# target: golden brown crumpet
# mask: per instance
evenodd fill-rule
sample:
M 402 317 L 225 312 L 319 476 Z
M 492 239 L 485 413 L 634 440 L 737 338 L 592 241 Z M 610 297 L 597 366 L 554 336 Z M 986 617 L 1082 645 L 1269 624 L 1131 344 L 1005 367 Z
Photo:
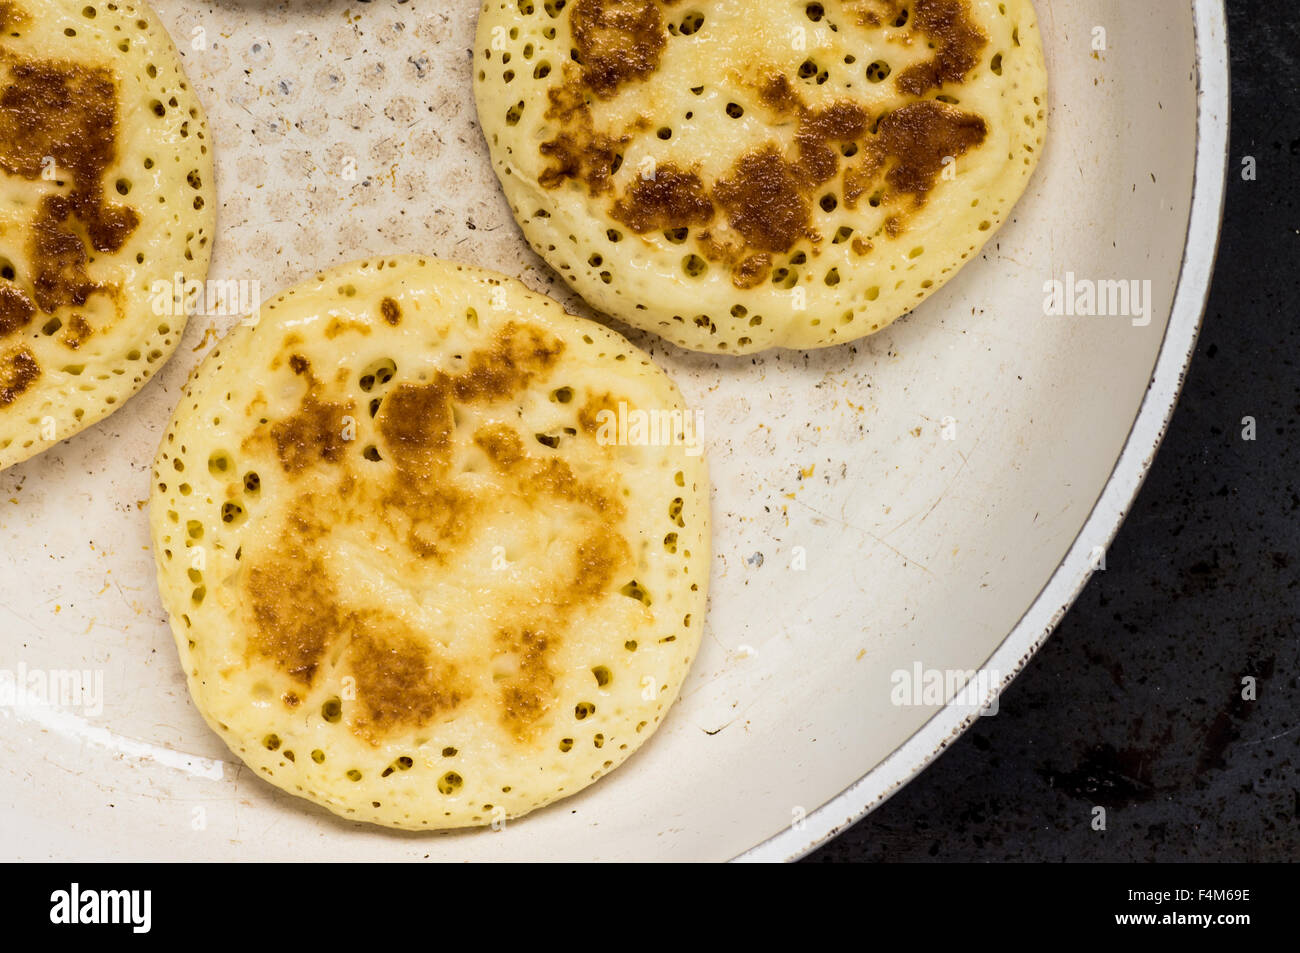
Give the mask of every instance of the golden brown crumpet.
M 594 307 L 687 348 L 739 354 L 773 347 L 821 347 L 851 340 L 883 328 L 937 289 L 992 236 L 1023 191 L 1042 149 L 1046 103 L 1045 70 L 1034 10 L 1026 0 L 486 0 L 478 26 L 475 75 L 479 116 L 504 191 L 529 243 Z
M 0 1 L 0 469 L 25 459 L 107 416 L 140 388 L 170 356 L 184 329 L 186 315 L 159 286 L 204 280 L 214 226 L 213 174 L 207 126 L 197 98 L 188 86 L 176 50 L 154 14 L 143 4 L 48 0 Z
M 621 763 L 652 734 L 675 697 L 700 642 L 709 569 L 708 485 L 695 423 L 670 380 L 625 339 L 502 276 L 426 258 L 401 257 L 342 265 L 282 294 L 218 345 L 194 374 L 158 453 L 150 511 L 160 585 L 195 704 L 232 750 L 271 782 L 353 819 L 414 830 L 489 824 L 576 792 Z

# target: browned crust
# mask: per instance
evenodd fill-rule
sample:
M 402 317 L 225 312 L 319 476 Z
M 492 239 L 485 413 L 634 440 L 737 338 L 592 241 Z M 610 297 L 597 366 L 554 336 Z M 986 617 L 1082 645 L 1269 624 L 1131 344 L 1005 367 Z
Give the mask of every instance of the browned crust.
M 715 182 L 705 182 L 698 172 L 666 163 L 618 188 L 613 179 L 625 146 L 654 124 L 644 120 L 625 130 L 597 129 L 591 103 L 613 97 L 628 84 L 643 81 L 654 73 L 669 38 L 658 0 L 580 0 L 572 6 L 570 24 L 581 66 L 567 63 L 560 82 L 549 89 L 547 118 L 556 122 L 559 131 L 539 148 L 550 163 L 538 178 L 547 190 L 577 181 L 593 196 L 610 194 L 609 216 L 636 233 L 696 228 L 695 246 L 706 258 L 727 264 L 737 288 L 753 288 L 770 274 L 774 256 L 791 254 L 799 243 L 807 242 L 815 252 L 823 238 L 812 225 L 819 191 L 838 177 L 846 206 L 853 209 L 863 194 L 872 194 L 874 204 L 891 205 L 884 232 L 896 238 L 937 186 L 945 164 L 979 147 L 988 136 L 982 117 L 933 100 L 919 99 L 889 113 L 872 117 L 862 105 L 846 98 L 812 110 L 786 75 L 771 74 L 761 78 L 756 91 L 775 122 L 798 121 L 791 150 L 774 141 L 740 155 Z M 934 51 L 930 58 L 903 71 L 894 81 L 901 92 L 918 98 L 946 83 L 960 83 L 976 64 L 988 39 L 971 20 L 968 0 L 917 0 L 906 6 L 894 0 L 862 0 L 847 7 L 862 25 L 886 29 L 902 22 L 908 36 L 924 40 Z M 847 165 L 841 161 L 844 152 L 860 156 Z M 719 216 L 728 228 L 713 228 Z
M 383 458 L 391 467 L 380 481 L 357 475 L 355 451 L 343 437 L 343 418 L 354 402 L 318 380 L 297 336 L 290 336 L 273 365 L 287 368 L 305 387 L 297 409 L 281 419 L 268 421 L 244 443 L 247 451 L 272 451 L 295 499 L 273 550 L 251 554 L 242 577 L 252 628 L 247 657 L 270 663 L 305 690 L 317 684 L 332 659 L 356 680 L 356 704 L 349 708 L 348 724 L 357 736 L 373 744 L 457 710 L 475 694 L 471 682 L 427 635 L 375 608 L 351 606 L 328 565 L 326 540 L 336 524 L 351 522 L 355 514 L 381 513 L 383 527 L 404 542 L 413 559 L 449 566 L 500 503 L 457 477 L 452 452 L 458 407 L 503 405 L 550 373 L 565 350 L 564 343 L 537 328 L 510 321 L 486 346 L 463 355 L 462 369 L 391 385 L 374 420 Z M 518 740 L 532 739 L 553 705 L 554 655 L 577 612 L 604 599 L 631 565 L 631 547 L 618 529 L 627 514 L 617 485 L 592 482 L 556 455 L 530 452 L 516 429 L 501 423 L 481 426 L 471 436 L 512 498 L 538 513 L 556 505 L 570 507 L 579 532 L 571 565 L 558 565 L 552 582 L 497 631 L 491 656 L 514 660 L 494 689 L 502 729 Z M 297 690 L 281 699 L 290 708 L 300 702 Z

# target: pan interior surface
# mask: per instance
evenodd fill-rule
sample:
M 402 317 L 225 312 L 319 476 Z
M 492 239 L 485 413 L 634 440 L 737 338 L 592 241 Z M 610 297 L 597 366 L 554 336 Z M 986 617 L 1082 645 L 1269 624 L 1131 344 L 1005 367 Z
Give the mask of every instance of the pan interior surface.
M 714 552 L 707 631 L 678 703 L 635 760 L 574 797 L 493 832 L 403 835 L 361 828 L 283 795 L 237 766 L 189 702 L 153 577 L 147 525 L 136 505 L 148 496 L 147 466 L 190 370 L 238 315 L 198 315 L 160 378 L 104 424 L 0 475 L 0 618 L 6 670 L 83 673 L 100 697 L 5 709 L 0 718 L 0 785 L 15 793 L 0 810 L 12 857 L 268 859 L 475 860 L 528 859 L 728 859 L 800 825 L 906 743 L 941 710 L 925 687 L 985 665 L 1052 578 L 1111 479 L 1161 354 L 1184 256 L 1197 154 L 1197 61 L 1192 5 L 1167 5 L 1137 21 L 1116 0 L 1040 0 L 1036 5 L 1049 76 L 1047 149 L 1014 214 L 979 256 L 907 318 L 851 346 L 741 358 L 686 353 L 639 332 L 628 335 L 674 378 L 689 405 L 699 408 L 713 487 Z M 503 272 L 591 316 L 526 247 L 498 186 L 475 120 L 469 62 L 477 2 L 377 7 L 344 25 L 314 5 L 290 9 L 223 6 L 204 16 L 208 46 L 181 44 L 187 69 L 217 137 L 219 239 L 210 278 L 288 288 L 312 271 L 360 257 L 419 248 Z M 175 38 L 191 37 L 195 24 L 183 3 L 158 0 L 157 13 Z M 863 791 L 864 807 L 889 792 Z

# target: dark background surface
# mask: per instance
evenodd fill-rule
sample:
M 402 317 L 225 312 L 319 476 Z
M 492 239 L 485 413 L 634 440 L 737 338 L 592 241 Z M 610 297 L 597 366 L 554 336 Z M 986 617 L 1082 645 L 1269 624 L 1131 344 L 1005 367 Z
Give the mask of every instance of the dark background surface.
M 1185 389 L 1155 465 L 1099 571 L 1046 645 L 1002 697 L 998 715 L 980 720 L 926 771 L 874 813 L 813 855 L 812 861 L 1024 861 L 1300 860 L 1300 482 L 1300 42 L 1300 8 L 1291 0 L 1228 0 L 1233 109 L 1226 214 L 1211 298 Z M 1242 157 L 1257 158 L 1257 180 L 1242 181 Z M 1242 678 L 1257 679 L 1257 701 L 1242 700 Z M 1107 830 L 1092 830 L 1093 806 L 1106 807 Z M 1241 439 L 1245 416 L 1256 418 L 1256 440 Z

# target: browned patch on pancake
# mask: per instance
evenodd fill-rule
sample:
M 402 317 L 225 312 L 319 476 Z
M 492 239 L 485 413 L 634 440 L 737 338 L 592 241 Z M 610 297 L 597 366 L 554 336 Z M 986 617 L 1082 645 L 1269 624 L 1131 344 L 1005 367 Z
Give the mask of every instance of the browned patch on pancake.
M 405 383 L 396 387 L 385 399 L 376 421 L 387 455 L 397 472 L 382 502 L 408 525 L 408 542 L 418 555 L 443 560 L 466 537 L 474 519 L 469 494 L 455 486 L 447 472 L 454 419 L 453 403 L 482 403 L 505 399 L 526 388 L 535 377 L 553 367 L 563 350 L 563 342 L 545 337 L 539 330 L 510 323 L 501 330 L 490 348 L 474 351 L 466 359 L 466 369 L 460 374 L 437 373 L 427 383 Z
M 391 297 L 384 297 L 381 302 L 380 308 L 383 319 L 391 326 L 396 326 L 400 323 L 402 315 L 401 309 L 397 302 Z
M 509 426 L 497 424 L 480 428 L 474 435 L 474 442 L 485 451 L 497 470 L 512 476 L 524 499 L 535 506 L 544 497 L 580 504 L 598 514 L 619 520 L 626 510 L 619 500 L 607 494 L 595 484 L 579 479 L 566 461 L 555 457 L 540 459 L 525 454 L 521 437 Z
M 805 108 L 802 98 L 796 91 L 786 75 L 777 73 L 769 75 L 759 84 L 758 91 L 760 100 L 773 111 L 781 115 L 796 114 Z
M 878 28 L 896 24 L 905 8 L 903 0 L 843 0 L 844 11 L 853 16 L 860 25 L 872 28 Z
M 600 516 L 615 520 L 621 519 L 625 512 L 623 504 L 616 498 L 602 491 L 598 485 L 578 478 L 567 462 L 553 456 L 541 461 L 531 461 L 530 468 L 521 484 L 526 499 L 535 504 L 541 497 L 550 497 L 585 506 Z
M 781 116 L 794 114 L 799 118 L 793 161 L 774 143 L 742 155 L 725 176 L 709 188 L 695 171 L 686 172 L 670 162 L 657 167 L 652 177 L 638 176 L 612 203 L 610 215 L 640 235 L 655 230 L 709 225 L 720 207 L 738 238 L 724 238 L 710 232 L 697 236 L 698 245 L 710 260 L 727 262 L 733 269 L 733 283 L 742 288 L 754 287 L 770 273 L 772 253 L 788 253 L 800 239 L 820 239 L 811 227 L 813 190 L 830 180 L 838 171 L 840 156 L 831 143 L 855 141 L 868 133 L 869 117 L 865 109 L 845 99 L 818 110 L 808 109 L 785 76 L 769 76 L 758 89 L 761 100 Z M 571 82 L 551 90 L 553 104 L 573 95 Z M 609 187 L 609 174 L 604 173 L 592 195 Z M 584 105 L 583 121 L 590 127 L 590 109 Z
M 653 75 L 667 41 L 658 0 L 578 0 L 570 14 L 580 66 L 565 64 L 563 81 L 550 89 L 546 118 L 557 122 L 562 130 L 539 148 L 552 162 L 538 179 L 549 190 L 569 181 L 582 182 L 592 196 L 614 191 L 608 214 L 637 234 L 670 229 L 704 228 L 693 236 L 702 256 L 731 268 L 732 283 L 740 289 L 754 288 L 770 277 L 775 256 L 791 254 L 801 241 L 812 242 L 814 254 L 822 238 L 813 224 L 818 191 L 841 175 L 842 156 L 853 143 L 861 157 L 843 172 L 842 194 L 845 206 L 853 210 L 864 193 L 879 194 L 872 205 L 909 196 L 914 209 L 924 204 L 943 169 L 944 156 L 959 157 L 984 142 L 988 130 L 981 117 L 926 100 L 873 119 L 866 108 L 848 98 L 811 109 L 788 76 L 772 73 L 756 82 L 758 97 L 781 125 L 797 120 L 792 144 L 774 141 L 739 156 L 728 171 L 712 184 L 670 162 L 659 165 L 653 176 L 634 176 L 620 189 L 612 181 L 623 150 L 633 137 L 655 126 L 646 118 L 617 133 L 595 127 L 592 100 L 610 98 L 627 83 Z M 968 0 L 847 0 L 844 10 L 862 26 L 889 31 L 899 42 L 930 46 L 931 58 L 901 71 L 895 82 L 903 93 L 920 96 L 947 83 L 963 82 L 988 42 L 971 17 Z M 885 233 L 894 238 L 906 229 L 907 215 L 897 208 L 885 220 Z M 720 210 L 729 227 L 712 227 Z
M 838 170 L 840 155 L 830 144 L 857 141 L 869 131 L 869 115 L 863 107 L 848 101 L 838 101 L 821 110 L 801 110 L 800 125 L 795 137 L 798 153 L 797 164 L 805 183 L 805 188 L 818 186 L 830 180 Z
M 811 208 L 793 168 L 774 144 L 742 155 L 727 177 L 719 180 L 714 188 L 714 196 L 725 213 L 730 224 L 753 249 L 766 252 L 785 252 L 810 232 Z
M 454 708 L 468 695 L 452 666 L 441 660 L 401 622 L 374 610 L 346 608 L 316 544 L 329 532 L 326 524 L 314 513 L 322 498 L 310 496 L 298 500 L 286 525 L 282 545 L 275 557 L 251 567 L 243 583 L 255 626 L 247 649 L 250 655 L 266 659 L 300 686 L 311 687 L 335 645 L 347 645 L 347 669 L 355 679 L 357 711 L 350 722 L 355 732 L 376 745 L 384 734 L 402 726 L 420 726 L 439 713 Z M 286 708 L 296 708 L 302 701 L 295 691 L 281 696 Z
M 584 84 L 599 97 L 607 98 L 628 82 L 644 79 L 654 73 L 667 42 L 667 34 L 657 0 L 575 0 L 570 17 L 570 26 L 575 46 L 579 53 Z
M 845 207 L 851 210 L 856 208 L 863 195 L 871 192 L 879 180 L 881 170 L 884 163 L 884 157 L 877 151 L 871 150 L 864 153 L 857 163 L 849 167 L 844 173 L 842 194 Z
M 494 658 L 498 664 L 513 662 L 514 671 L 508 671 L 500 683 L 499 692 L 502 723 L 518 738 L 527 738 L 534 727 L 543 719 L 550 709 L 554 695 L 555 674 L 549 666 L 548 651 L 552 646 L 547 636 L 534 627 L 522 626 L 501 629 L 497 634 Z
M 869 131 L 869 115 L 863 107 L 849 100 L 838 100 L 821 109 L 809 109 L 786 75 L 774 73 L 763 80 L 758 90 L 761 101 L 779 116 L 798 116 L 799 123 L 795 138 L 798 155 L 797 163 L 806 178 L 816 185 L 830 180 L 838 167 L 839 158 L 828 144 L 834 142 L 850 142 L 858 140 Z
M 107 69 L 54 61 L 19 61 L 7 56 L 9 81 L 0 95 L 0 170 L 35 181 L 41 178 L 47 156 L 54 160 L 59 178 L 71 177 L 72 192 L 44 196 L 33 223 L 30 244 L 35 302 L 47 314 L 64 305 L 82 306 L 91 293 L 111 290 L 89 278 L 87 271 L 88 253 L 79 230 L 70 221 L 79 221 L 94 250 L 105 253 L 118 252 L 140 221 L 134 208 L 105 203 L 102 179 L 107 168 L 115 161 L 117 126 L 117 83 Z
M 444 454 L 448 447 L 453 421 L 449 383 L 445 375 L 440 375 L 429 384 L 402 384 L 393 389 L 385 399 L 377 423 L 390 455 L 399 468 L 417 477 L 431 475 L 432 469 L 446 466 Z
M 76 313 L 71 316 L 61 339 L 70 350 L 78 350 L 83 343 L 93 335 L 93 330 L 82 314 Z
M 896 84 L 900 91 L 913 95 L 920 96 L 947 83 L 960 83 L 978 62 L 980 52 L 987 43 L 987 37 L 970 18 L 968 0 L 915 0 L 911 12 L 911 21 L 916 31 L 928 38 L 935 51 L 930 60 L 909 67 L 898 76 Z
M 712 194 L 726 214 L 730 226 L 745 240 L 742 248 L 716 243 L 704 245 L 711 258 L 730 261 L 733 265 L 733 284 L 741 288 L 754 287 L 769 274 L 772 254 L 788 253 L 800 239 L 820 240 L 811 225 L 813 190 L 832 179 L 838 171 L 840 155 L 830 144 L 855 141 L 868 133 L 869 115 L 861 106 L 843 99 L 820 109 L 808 109 L 784 75 L 773 76 L 764 81 L 759 91 L 760 99 L 780 115 L 797 114 L 800 121 L 794 138 L 796 157 L 790 162 L 775 143 L 741 155 L 728 174 L 716 183 Z
M 556 189 L 567 180 L 576 179 L 585 183 L 593 193 L 605 192 L 620 147 L 627 141 L 627 136 L 616 139 L 604 134 L 596 134 L 589 121 L 572 130 L 562 130 L 554 139 L 542 144 L 539 151 L 553 160 L 552 165 L 541 173 L 538 180 L 545 189 Z
M 7 32 L 26 22 L 28 15 L 11 0 L 0 1 L 0 32 Z
M 944 169 L 944 160 L 961 156 L 984 141 L 988 132 L 985 120 L 980 116 L 964 112 L 946 104 L 928 100 L 907 105 L 889 114 L 880 123 L 880 146 L 885 155 L 897 157 L 898 161 L 886 175 L 887 182 L 897 191 L 910 194 L 920 200 L 928 193 Z
M 590 395 L 579 410 L 578 417 L 580 427 L 588 434 L 595 435 L 602 424 L 601 416 L 602 412 L 618 413 L 619 400 L 609 393 L 605 392 L 599 395 Z
M 284 546 L 274 559 L 250 568 L 244 582 L 255 626 L 248 648 L 251 653 L 269 660 L 292 679 L 305 686 L 312 684 L 325 655 L 352 623 L 347 612 L 340 606 L 337 591 L 323 561 L 309 544 L 324 528 L 307 525 L 302 517 L 301 510 L 289 519 Z
M 540 152 L 551 160 L 551 165 L 540 174 L 539 183 L 546 189 L 557 188 L 569 179 L 583 182 L 594 195 L 606 190 L 621 148 L 631 139 L 626 135 L 616 137 L 595 130 L 593 116 L 580 80 L 580 73 L 573 64 L 565 64 L 563 83 L 548 90 L 548 106 L 545 117 L 557 122 L 560 130 L 555 137 L 539 146 Z
M 384 401 L 377 423 L 385 445 L 386 457 L 392 460 L 396 473 L 382 497 L 384 512 L 391 525 L 404 534 L 408 546 L 419 557 L 444 563 L 468 536 L 474 517 L 471 495 L 456 486 L 449 472 L 449 451 L 454 421 L 452 401 L 453 383 L 447 375 L 439 374 L 428 384 L 403 384 L 395 388 Z
M 0 406 L 8 406 L 18 399 L 41 374 L 41 368 L 29 348 L 22 347 L 5 355 L 0 361 Z
M 480 426 L 471 436 L 500 479 L 493 491 L 455 472 L 456 408 L 510 401 L 556 365 L 565 345 L 537 327 L 510 322 L 484 347 L 465 354 L 461 370 L 433 372 L 424 380 L 395 383 L 384 397 L 374 423 L 384 466 L 369 482 L 345 458 L 340 416 L 351 402 L 324 390 L 306 359 L 290 353 L 287 366 L 309 384 L 296 413 L 264 427 L 285 471 L 293 478 L 324 463 L 339 464 L 332 490 L 312 481 L 299 493 L 272 552 L 249 556 L 244 583 L 256 631 L 248 649 L 303 685 L 313 685 L 327 659 L 334 657 L 356 678 L 356 704 L 346 707 L 350 729 L 371 743 L 455 710 L 471 695 L 468 683 L 428 637 L 378 609 L 349 605 L 326 554 L 332 527 L 365 520 L 374 539 L 403 540 L 412 557 L 449 565 L 498 507 L 503 492 L 537 512 L 564 506 L 575 535 L 573 555 L 535 597 L 513 610 L 503 606 L 491 654 L 506 667 L 497 689 L 501 726 L 520 742 L 532 739 L 552 705 L 555 676 L 550 659 L 578 610 L 608 595 L 632 562 L 630 545 L 617 529 L 627 510 L 617 490 L 578 475 L 564 459 L 548 454 L 529 454 L 525 438 L 505 423 Z
M 351 721 L 353 729 L 378 745 L 384 736 L 401 727 L 424 725 L 437 715 L 456 709 L 469 694 L 454 666 L 435 656 L 429 645 L 411 636 L 400 623 L 385 618 L 364 621 L 348 646 L 347 665 L 356 682 L 356 696 L 359 712 Z
M 578 548 L 572 575 L 566 593 L 569 597 L 568 604 L 578 604 L 598 599 L 615 580 L 616 573 L 630 561 L 630 551 L 626 539 L 612 529 L 609 522 L 597 524 Z
M 862 107 L 843 99 L 817 111 L 806 107 L 785 76 L 771 76 L 760 88 L 760 98 L 780 115 L 797 114 L 800 122 L 795 137 L 796 161 L 788 162 L 774 143 L 740 157 L 730 173 L 715 185 L 712 195 L 725 212 L 731 227 L 743 237 L 746 247 L 738 250 L 700 236 L 702 246 L 712 259 L 731 261 L 733 282 L 739 288 L 754 287 L 770 272 L 772 254 L 788 253 L 801 238 L 820 239 L 811 226 L 811 192 L 836 176 L 841 156 L 831 143 L 859 143 L 863 157 L 845 173 L 842 191 L 846 207 L 853 209 L 863 193 L 875 187 L 882 175 L 887 186 L 881 201 L 904 195 L 912 197 L 915 207 L 923 204 L 944 168 L 944 158 L 956 159 L 982 143 L 988 132 L 983 118 L 931 99 L 909 104 L 881 117 L 875 136 L 870 133 L 870 117 Z M 891 237 L 900 234 L 905 224 L 897 213 L 888 219 L 886 230 Z
M 861 161 L 845 175 L 844 201 L 847 207 L 854 208 L 862 195 L 879 181 L 882 170 L 887 188 L 882 201 L 899 196 L 910 196 L 916 206 L 923 204 L 945 168 L 945 159 L 954 160 L 983 143 L 987 135 L 987 125 L 982 117 L 933 100 L 924 100 L 906 105 L 886 115 L 880 120 L 878 134 L 869 144 Z M 895 216 L 890 219 L 895 225 L 886 229 L 892 237 L 902 231 L 902 222 Z
M 474 436 L 474 443 L 484 450 L 497 468 L 509 471 L 525 458 L 522 441 L 517 432 L 505 425 L 495 425 L 479 429 Z
M 88 276 L 88 255 L 85 245 L 67 221 L 74 211 L 69 200 L 62 196 L 47 196 L 42 202 L 36 219 L 32 223 L 29 244 L 34 274 L 32 280 L 35 300 L 45 313 L 52 313 L 62 306 L 83 306 L 92 293 L 107 290 Z
M 469 537 L 483 504 L 469 492 L 458 487 L 444 475 L 436 475 L 429 484 L 395 481 L 382 500 L 384 514 L 390 525 L 404 536 L 405 542 L 415 556 L 446 565 L 456 551 Z
M 698 174 L 694 171 L 686 172 L 669 162 L 656 167 L 652 176 L 638 176 L 635 182 L 614 203 L 611 210 L 612 217 L 639 234 L 661 229 L 706 225 L 713 219 L 715 212 L 713 201 Z
M 575 612 L 583 606 L 595 603 L 609 591 L 617 576 L 632 561 L 627 541 L 607 522 L 598 522 L 589 528 L 588 534 L 579 544 L 567 578 L 558 582 L 527 623 L 500 629 L 496 635 L 495 664 L 513 663 L 513 669 L 507 668 L 499 685 L 502 724 L 520 741 L 529 741 L 552 706 L 556 676 L 548 659 L 559 641 L 551 632 L 565 630 Z
M 304 396 L 297 411 L 271 427 L 270 433 L 282 468 L 288 473 L 298 473 L 312 468 L 320 462 L 337 463 L 342 459 L 347 443 L 343 438 L 344 417 L 350 414 L 355 406 L 351 402 L 339 403 L 320 399 L 314 389 Z
M 840 156 L 831 143 L 855 141 L 868 133 L 869 117 L 865 109 L 846 99 L 817 110 L 807 108 L 786 77 L 778 75 L 767 78 L 759 88 L 760 99 L 780 116 L 798 115 L 794 160 L 789 160 L 775 142 L 741 156 L 729 172 L 709 189 L 695 172 L 684 172 L 671 163 L 657 167 L 653 178 L 639 177 L 612 203 L 611 216 L 639 234 L 658 229 L 705 226 L 714 220 L 716 202 L 739 239 L 723 237 L 711 231 L 697 235 L 697 243 L 708 259 L 732 265 L 734 285 L 743 288 L 753 287 L 768 276 L 772 253 L 788 253 L 801 238 L 820 239 L 811 227 L 813 190 L 830 180 L 838 171 Z
M 35 314 L 35 306 L 29 297 L 19 288 L 12 284 L 0 285 L 0 337 L 14 333 L 27 325 Z
M 739 261 L 733 268 L 732 275 L 733 284 L 742 290 L 755 287 L 763 282 L 771 272 L 771 255 L 764 253 L 747 256 Z
M 627 511 L 619 497 L 577 476 L 567 462 L 553 457 L 541 459 L 526 454 L 521 437 L 506 425 L 488 425 L 475 432 L 475 443 L 483 448 L 498 471 L 511 475 L 523 498 L 536 509 L 557 501 L 580 505 L 596 518 L 582 518 L 583 533 L 566 574 L 556 579 L 531 614 L 531 625 L 498 632 L 499 651 L 513 655 L 518 669 L 502 681 L 500 691 L 504 724 L 520 739 L 526 739 L 549 708 L 555 675 L 547 663 L 548 649 L 556 644 L 557 637 L 542 632 L 563 632 L 575 614 L 582 606 L 593 604 L 609 592 L 619 573 L 631 563 L 631 547 L 616 527 Z M 585 404 L 580 415 L 594 426 L 595 414 L 590 408 L 613 402 L 608 393 Z M 549 621 L 539 629 L 540 619 Z
M 333 340 L 345 332 L 356 332 L 364 336 L 370 335 L 372 330 L 368 323 L 360 321 L 346 321 L 337 317 L 330 319 L 324 333 L 327 340 Z
M 535 377 L 549 370 L 558 360 L 564 349 L 563 342 L 547 336 L 539 329 L 510 322 L 499 333 L 491 348 L 472 352 L 465 371 L 451 378 L 455 397 L 462 401 L 501 400 L 529 386 Z

